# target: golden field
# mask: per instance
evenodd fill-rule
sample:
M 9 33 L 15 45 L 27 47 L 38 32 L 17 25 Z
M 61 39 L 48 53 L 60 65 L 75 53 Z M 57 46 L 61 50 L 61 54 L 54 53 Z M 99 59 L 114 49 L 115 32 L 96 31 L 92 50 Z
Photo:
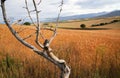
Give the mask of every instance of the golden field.
M 91 27 L 90 28 L 91 24 L 103 22 L 108 22 L 114 19 L 120 19 L 120 17 L 114 17 L 110 18 L 95 19 L 91 19 L 81 20 L 83 21 L 78 20 L 63 22 L 59 24 L 60 29 L 58 29 L 58 33 L 56 37 L 52 43 L 51 48 L 53 48 L 54 53 L 60 58 L 65 59 L 70 67 L 71 67 L 71 73 L 70 78 L 119 78 L 120 76 L 120 22 L 115 23 L 106 25 L 104 26 Z M 59 72 L 58 68 L 40 56 L 34 53 L 29 49 L 24 46 L 14 38 L 5 25 L 1 24 L 0 27 L 0 78 L 58 78 Z M 29 34 L 33 33 L 35 31 L 33 27 L 29 26 L 21 26 L 17 25 L 13 27 L 18 31 L 24 30 L 22 31 L 24 32 L 20 32 L 20 36 L 24 37 L 23 38 Z M 35 35 L 34 36 L 26 40 L 27 41 L 34 45 Z M 86 24 L 87 25 L 87 29 L 81 29 L 79 28 L 82 23 Z M 52 34 L 49 32 L 43 31 L 43 34 L 46 34 L 46 38 Z M 54 23 L 49 23 L 49 24 L 54 26 Z

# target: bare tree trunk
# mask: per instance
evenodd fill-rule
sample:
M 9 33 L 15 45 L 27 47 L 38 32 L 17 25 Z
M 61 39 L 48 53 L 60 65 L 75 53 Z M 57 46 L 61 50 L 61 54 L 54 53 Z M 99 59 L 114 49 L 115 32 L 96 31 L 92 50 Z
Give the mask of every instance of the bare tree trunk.
M 27 47 L 33 50 L 33 52 L 37 53 L 37 54 L 42 56 L 47 59 L 47 60 L 51 62 L 57 66 L 58 66 L 61 71 L 60 78 L 69 78 L 70 73 L 70 69 L 66 63 L 65 60 L 60 59 L 53 54 L 52 50 L 49 46 L 51 42 L 56 35 L 56 29 L 55 27 L 54 33 L 50 39 L 50 40 L 45 39 L 47 40 L 45 40 L 43 46 L 40 42 L 39 44 L 39 37 L 40 29 L 38 14 L 37 13 L 38 13 L 36 5 L 34 0 L 33 1 L 35 8 L 36 13 L 37 15 L 37 25 L 36 30 L 37 28 L 36 37 L 36 44 L 38 44 L 43 50 L 42 51 L 37 48 L 33 45 L 32 45 L 24 40 L 23 38 L 19 36 L 19 35 L 13 28 L 10 24 L 7 19 L 7 16 L 5 6 L 5 1 L 7 0 L 1 0 L 1 6 L 4 20 L 11 33 L 12 33 L 17 40 Z M 57 23 L 59 18 L 60 13 L 58 16 Z M 62 8 L 60 11 L 61 13 Z M 28 8 L 27 9 L 29 12 Z M 62 1 L 63 3 L 63 0 Z M 30 17 L 30 14 L 29 15 Z

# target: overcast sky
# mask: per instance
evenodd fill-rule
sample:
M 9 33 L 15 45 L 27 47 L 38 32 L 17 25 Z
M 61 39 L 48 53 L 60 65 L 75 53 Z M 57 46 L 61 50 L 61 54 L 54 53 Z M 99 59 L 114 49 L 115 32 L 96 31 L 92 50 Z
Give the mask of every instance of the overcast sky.
M 106 11 L 120 10 L 120 0 L 64 0 L 64 4 L 62 14 L 60 15 L 65 16 L 80 14 L 94 13 Z M 45 18 L 56 17 L 58 12 L 59 12 L 59 8 L 58 6 L 60 5 L 60 1 L 62 0 L 42 0 L 42 2 L 40 6 L 38 7 L 41 12 L 40 14 L 41 18 Z M 25 6 L 24 0 L 6 0 L 6 4 L 7 12 L 8 13 L 10 17 L 18 17 L 18 18 L 26 16 L 26 11 L 23 7 Z M 32 11 L 33 9 L 33 7 L 32 0 L 27 0 L 29 1 L 29 5 L 31 9 Z M 2 15 L 1 10 L 0 8 L 0 19 Z M 38 1 L 40 0 L 35 0 Z

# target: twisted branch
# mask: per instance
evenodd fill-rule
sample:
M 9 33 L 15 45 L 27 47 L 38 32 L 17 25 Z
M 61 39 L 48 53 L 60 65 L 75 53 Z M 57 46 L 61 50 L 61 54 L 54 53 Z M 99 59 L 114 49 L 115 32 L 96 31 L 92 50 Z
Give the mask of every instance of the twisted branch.
M 56 35 L 57 31 L 58 24 L 61 11 L 62 11 L 63 0 L 62 1 L 60 7 L 61 7 L 60 9 L 60 13 L 58 14 L 58 18 L 57 18 L 55 30 L 52 31 L 54 32 L 51 38 L 50 39 L 50 40 L 47 39 L 45 40 L 43 45 L 39 42 L 40 30 L 40 26 L 39 22 L 40 24 L 39 19 L 39 14 L 38 16 L 39 10 L 38 12 L 37 7 L 35 1 L 36 0 L 33 0 L 34 7 L 35 9 L 37 22 L 36 29 L 36 43 L 43 49 L 42 51 L 37 48 L 24 40 L 32 36 L 34 34 L 29 35 L 25 38 L 24 39 L 20 37 L 18 33 L 14 30 L 7 19 L 6 11 L 5 6 L 5 0 L 1 0 L 1 6 L 4 20 L 7 26 L 16 39 L 20 42 L 27 47 L 31 49 L 36 53 L 42 56 L 54 64 L 58 66 L 61 71 L 61 73 L 60 78 L 69 78 L 70 73 L 70 69 L 67 65 L 65 61 L 65 60 L 60 59 L 53 54 L 52 50 L 49 46 L 52 41 Z

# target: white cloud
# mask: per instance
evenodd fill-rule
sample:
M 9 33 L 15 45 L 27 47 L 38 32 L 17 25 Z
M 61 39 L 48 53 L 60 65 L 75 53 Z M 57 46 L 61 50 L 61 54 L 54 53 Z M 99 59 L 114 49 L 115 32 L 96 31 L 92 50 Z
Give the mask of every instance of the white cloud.
M 68 0 L 68 1 L 65 5 L 64 3 L 64 8 L 63 15 L 71 15 L 80 14 L 95 13 L 105 11 L 107 11 L 120 10 L 120 6 L 119 8 L 120 4 L 120 1 L 118 0 Z
M 84 14 L 97 12 L 108 11 L 116 10 L 116 9 L 120 10 L 120 1 L 118 0 L 64 0 L 64 4 L 62 14 L 62 16 L 74 15 L 79 14 Z M 38 7 L 40 11 L 41 10 L 40 16 L 41 18 L 45 18 L 56 17 L 59 11 L 59 7 L 58 6 L 60 5 L 60 1 L 62 0 L 42 0 L 42 2 L 40 6 Z M 9 15 L 9 16 L 13 17 L 22 18 L 20 17 L 26 16 L 26 10 L 21 7 L 24 7 L 25 5 L 24 0 L 6 0 L 6 3 L 7 11 Z M 32 10 L 33 10 L 32 7 L 33 7 L 32 0 L 27 0 L 29 1 L 29 5 Z M 2 14 L 0 11 L 0 16 L 2 16 Z M 35 0 L 38 1 L 40 0 Z
M 93 0 L 95 1 L 91 0 L 87 0 L 81 1 L 82 0 L 78 1 L 75 3 L 85 9 L 87 8 L 88 9 L 93 9 L 102 8 L 106 6 L 107 4 L 107 6 L 111 6 L 113 4 L 120 3 L 120 1 L 118 0 Z

